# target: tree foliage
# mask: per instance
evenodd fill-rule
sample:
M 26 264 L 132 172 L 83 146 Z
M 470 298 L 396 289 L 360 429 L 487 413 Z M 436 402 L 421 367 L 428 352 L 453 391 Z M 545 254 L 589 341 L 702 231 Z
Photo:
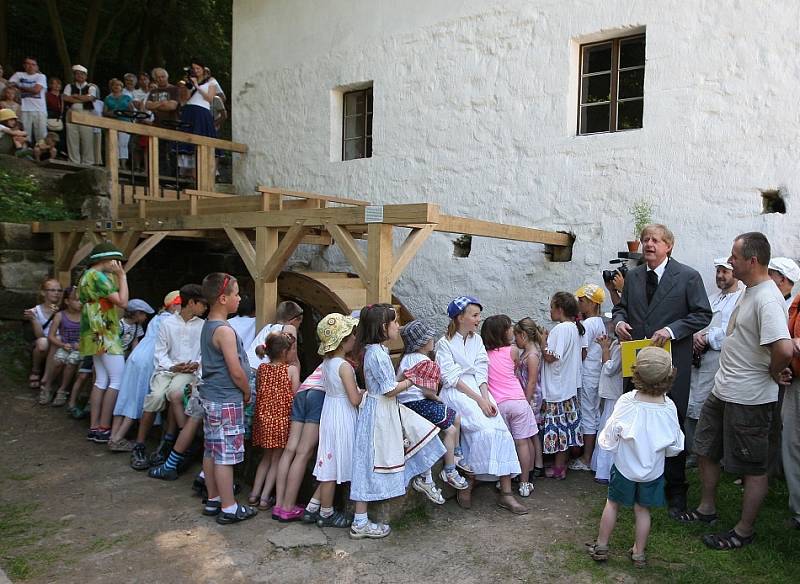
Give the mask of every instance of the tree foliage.
M 8 73 L 18 69 L 25 55 L 36 56 L 44 73 L 69 79 L 72 64 L 82 64 L 90 70 L 89 78 L 105 91 L 107 80 L 131 72 L 148 71 L 157 66 L 166 68 L 173 81 L 182 78 L 182 69 L 193 57 L 202 59 L 225 88 L 230 87 L 232 0 L 18 0 L 0 0 L 0 61 Z

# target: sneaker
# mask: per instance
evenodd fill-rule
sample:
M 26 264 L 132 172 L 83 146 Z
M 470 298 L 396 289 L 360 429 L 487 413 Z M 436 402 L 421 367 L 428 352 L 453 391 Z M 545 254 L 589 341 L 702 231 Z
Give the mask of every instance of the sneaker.
M 432 482 L 428 483 L 421 477 L 417 476 L 412 481 L 412 485 L 413 489 L 426 495 L 429 500 L 436 504 L 440 505 L 445 503 L 445 500 L 435 483 Z
M 89 442 L 90 441 L 94 442 L 96 437 L 96 430 L 90 428 L 87 434 L 86 438 Z
M 110 441 L 111 431 L 110 429 L 106 430 L 96 430 L 95 435 L 93 439 L 94 442 L 100 444 L 106 444 Z
M 108 446 L 109 450 L 113 452 L 131 452 L 134 447 L 134 443 L 124 438 L 116 441 L 114 440 L 108 440 Z
M 303 524 L 316 524 L 320 518 L 319 511 L 312 512 L 304 508 L 304 512 L 301 520 Z
M 525 498 L 529 497 L 534 490 L 534 484 L 529 482 L 521 482 L 518 491 L 520 496 Z
M 576 458 L 569 463 L 567 467 L 571 470 L 580 471 L 591 471 L 591 468 L 583 462 L 580 458 Z
M 144 445 L 138 444 L 133 448 L 131 453 L 130 466 L 135 470 L 145 470 L 149 468 L 149 464 Z
M 458 490 L 463 490 L 469 487 L 468 481 L 463 477 L 455 470 L 449 472 L 442 470 L 439 475 L 441 479 L 452 487 Z
M 385 524 L 378 524 L 368 521 L 360 527 L 353 523 L 350 528 L 350 539 L 362 539 L 364 538 L 377 539 L 384 538 L 390 534 L 391 530 L 390 526 Z

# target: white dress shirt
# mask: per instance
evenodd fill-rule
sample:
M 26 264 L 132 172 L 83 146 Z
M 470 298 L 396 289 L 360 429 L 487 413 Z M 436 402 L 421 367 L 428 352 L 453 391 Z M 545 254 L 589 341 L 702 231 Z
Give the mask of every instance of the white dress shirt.
M 198 317 L 192 317 L 189 321 L 185 321 L 179 312 L 165 319 L 158 333 L 154 353 L 154 362 L 156 371 L 168 371 L 177 363 L 200 362 L 201 358 L 201 346 L 200 341 L 202 329 L 205 321 Z
M 720 351 L 722 342 L 726 335 L 730 317 L 740 297 L 744 287 L 740 285 L 735 291 L 727 293 L 721 291 L 708 297 L 713 314 L 712 321 L 706 332 L 706 337 L 710 350 Z

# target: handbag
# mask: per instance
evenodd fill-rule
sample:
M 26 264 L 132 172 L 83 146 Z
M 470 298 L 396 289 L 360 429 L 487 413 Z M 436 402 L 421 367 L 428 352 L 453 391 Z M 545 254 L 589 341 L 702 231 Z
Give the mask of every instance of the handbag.
M 59 132 L 63 131 L 64 125 L 62 120 L 58 118 L 48 118 L 46 125 L 48 131 L 55 132 Z

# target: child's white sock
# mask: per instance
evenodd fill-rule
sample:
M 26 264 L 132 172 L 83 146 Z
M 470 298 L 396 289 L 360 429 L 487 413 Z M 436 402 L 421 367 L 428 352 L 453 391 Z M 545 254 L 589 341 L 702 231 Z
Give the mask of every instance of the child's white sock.
M 219 502 L 221 501 L 221 496 L 215 496 L 217 497 L 208 498 L 208 501 L 212 501 Z
M 201 471 L 198 476 L 200 478 L 205 479 L 205 476 L 204 471 Z
M 427 484 L 433 483 L 433 479 L 431 470 L 429 468 L 428 470 L 424 472 L 421 476 L 423 476 L 425 483 L 429 483 Z
M 320 502 L 318 499 L 312 498 L 309 502 L 306 507 L 306 510 L 311 513 L 314 513 L 320 510 Z
M 354 515 L 353 524 L 357 526 L 361 526 L 365 525 L 368 521 L 368 517 L 367 513 L 356 513 Z
M 223 509 L 221 510 L 226 513 L 235 513 L 238 509 L 238 504 L 235 504 L 230 506 L 221 508 Z
M 321 508 L 319 509 L 319 513 L 321 517 L 325 518 L 329 517 L 333 515 L 334 511 L 333 507 L 330 507 L 326 508 Z

